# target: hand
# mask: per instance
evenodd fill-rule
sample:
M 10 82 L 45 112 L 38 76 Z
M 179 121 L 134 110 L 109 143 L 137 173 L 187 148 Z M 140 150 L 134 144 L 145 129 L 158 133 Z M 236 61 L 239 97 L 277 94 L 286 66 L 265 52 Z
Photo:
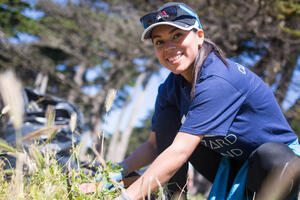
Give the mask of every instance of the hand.
M 118 163 L 118 167 L 119 166 L 122 168 L 121 173 L 123 177 L 123 178 L 127 176 L 128 174 L 129 176 L 129 169 L 127 165 L 123 162 L 119 162 L 121 163 Z
M 113 184 L 112 183 L 108 183 L 106 184 L 103 182 L 107 182 L 102 180 L 102 176 L 100 176 L 96 178 L 96 182 L 90 183 L 84 183 L 79 185 L 79 190 L 84 193 L 86 194 L 90 193 L 95 192 L 100 189 L 109 189 L 113 188 Z M 118 163 L 112 168 L 119 167 L 119 166 L 123 169 L 119 172 L 109 172 L 109 178 L 110 178 L 112 182 L 118 183 L 120 182 L 121 188 L 124 183 L 120 181 L 123 180 L 124 177 L 128 175 L 128 170 L 129 172 L 127 165 L 124 163 Z
M 109 172 L 109 177 L 113 183 L 119 182 L 124 179 L 124 177 L 128 175 L 129 171 L 128 167 L 125 163 L 121 162 L 122 163 L 114 164 L 112 167 L 112 169 L 115 169 L 119 167 L 121 168 L 121 170 L 116 172 Z M 114 184 L 108 183 L 110 184 L 103 185 L 102 188 L 110 189 L 113 185 Z M 101 176 L 97 178 L 96 177 L 96 182 L 101 182 L 102 178 L 102 176 Z
M 102 187 L 101 186 L 99 183 L 84 183 L 82 184 L 81 184 L 78 186 L 80 191 L 85 194 L 89 194 L 90 193 L 95 192 Z
M 113 187 L 113 184 L 111 183 L 104 183 L 107 181 L 102 181 L 101 177 L 98 177 L 96 180 L 96 182 L 90 183 L 85 183 L 81 184 L 78 186 L 80 191 L 85 194 L 87 194 L 95 192 L 98 190 L 105 189 L 110 189 L 110 191 Z M 121 173 L 117 173 L 113 172 L 115 173 L 109 173 L 109 176 L 111 180 L 115 182 L 120 183 L 119 185 L 122 187 L 123 187 L 123 182 L 119 182 L 122 180 L 122 176 Z
M 115 200 L 133 200 L 124 192 L 126 191 L 122 191 L 121 195 L 114 199 Z

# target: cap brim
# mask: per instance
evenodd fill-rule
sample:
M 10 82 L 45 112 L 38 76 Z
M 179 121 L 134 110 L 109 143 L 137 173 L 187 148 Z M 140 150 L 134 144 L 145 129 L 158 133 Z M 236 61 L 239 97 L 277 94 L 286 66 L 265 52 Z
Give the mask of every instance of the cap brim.
M 145 29 L 143 33 L 142 32 L 141 40 L 144 41 L 151 38 L 151 33 L 154 27 L 161 25 L 168 25 L 176 27 L 180 29 L 185 30 L 187 31 L 192 29 L 196 27 L 194 26 L 192 26 L 185 23 L 183 23 L 179 21 L 164 21 L 166 22 L 161 22 L 155 23 L 150 26 L 146 29 Z

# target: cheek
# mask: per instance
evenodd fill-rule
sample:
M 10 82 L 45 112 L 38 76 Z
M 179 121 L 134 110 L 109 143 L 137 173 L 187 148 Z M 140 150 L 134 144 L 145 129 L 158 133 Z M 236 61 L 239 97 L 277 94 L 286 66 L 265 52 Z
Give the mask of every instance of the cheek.
M 187 58 L 188 57 L 193 60 L 194 59 L 195 59 L 197 55 L 199 50 L 197 45 L 193 44 L 194 45 L 190 45 L 186 50 L 187 54 Z
M 203 44 L 199 41 L 201 40 L 195 35 L 197 34 L 190 34 L 188 38 L 184 41 L 188 41 L 185 43 L 184 44 L 185 48 L 188 55 L 191 59 L 194 59 L 198 54 L 199 49 L 200 47 L 200 43 Z
M 155 54 L 161 64 L 162 64 L 163 61 L 164 63 L 163 56 L 163 52 L 161 50 L 157 49 L 155 49 Z

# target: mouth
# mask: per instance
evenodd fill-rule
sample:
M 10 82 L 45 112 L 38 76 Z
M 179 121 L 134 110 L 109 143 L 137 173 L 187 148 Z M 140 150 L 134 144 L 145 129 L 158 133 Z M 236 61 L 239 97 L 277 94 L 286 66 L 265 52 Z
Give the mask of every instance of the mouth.
M 180 54 L 178 55 L 167 58 L 167 62 L 168 61 L 173 64 L 179 63 L 178 62 L 182 56 L 184 54 Z

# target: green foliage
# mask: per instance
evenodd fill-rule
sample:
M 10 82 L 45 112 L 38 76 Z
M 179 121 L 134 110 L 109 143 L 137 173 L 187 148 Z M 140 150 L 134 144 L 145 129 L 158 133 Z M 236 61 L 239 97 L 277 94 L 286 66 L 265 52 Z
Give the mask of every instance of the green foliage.
M 109 190 L 104 188 L 100 189 L 93 193 L 85 194 L 79 189 L 79 185 L 83 183 L 91 183 L 95 182 L 96 177 L 101 177 L 101 185 L 113 184 L 109 176 L 109 172 L 119 172 L 121 168 L 113 168 L 111 163 L 107 163 L 108 168 L 98 167 L 95 175 L 89 172 L 87 168 L 70 169 L 66 170 L 66 166 L 59 165 L 53 153 L 54 152 L 41 152 L 38 147 L 33 145 L 29 149 L 29 155 L 23 152 L 23 156 L 27 158 L 24 163 L 23 191 L 24 195 L 22 199 L 40 200 L 45 199 L 59 199 L 63 200 L 68 199 L 79 200 L 83 199 L 87 200 L 92 199 L 114 199 L 121 192 L 117 188 Z M 0 199 L 14 199 L 16 184 L 15 177 L 16 169 L 12 168 L 10 171 L 11 175 L 9 179 L 7 175 L 7 170 L 4 170 L 4 160 L 0 160 Z M 73 158 L 76 156 L 73 153 Z
M 33 87 L 40 72 L 48 78 L 47 92 L 62 97 L 79 105 L 85 114 L 87 123 L 92 132 L 97 132 L 95 127 L 99 127 L 100 119 L 104 112 L 104 103 L 106 92 L 110 88 L 118 89 L 122 95 L 118 95 L 118 102 L 120 107 L 128 95 L 124 87 L 134 85 L 136 76 L 141 72 L 141 67 L 148 71 L 156 71 L 158 65 L 150 42 L 145 44 L 139 41 L 142 28 L 139 22 L 139 17 L 148 11 L 152 11 L 160 6 L 163 2 L 158 0 L 146 1 L 139 0 L 127 1 L 116 0 L 110 1 L 100 1 L 107 3 L 107 9 L 99 8 L 99 1 L 91 0 L 78 1 L 78 5 L 70 2 L 63 6 L 50 0 L 38 0 L 34 9 L 38 9 L 46 15 L 35 21 L 21 14 L 27 9 L 31 9 L 30 5 L 20 0 L 0 0 L 0 30 L 9 36 L 16 36 L 17 31 L 31 33 L 39 37 L 40 41 L 30 44 L 25 44 L 4 45 L 0 40 L 0 68 L 14 67 L 26 85 Z M 268 77 L 273 74 L 279 78 L 280 70 L 273 73 L 274 63 L 286 63 L 290 53 L 299 52 L 299 44 L 298 40 L 299 34 L 299 2 L 295 0 L 270 0 L 254 1 L 250 3 L 246 0 L 234 1 L 226 0 L 222 1 L 218 0 L 203 1 L 191 0 L 182 0 L 196 10 L 204 27 L 205 35 L 220 45 L 228 57 L 242 55 L 242 60 L 247 52 L 247 60 L 256 57 L 262 57 L 253 68 L 261 69 L 261 73 Z M 148 124 L 143 128 L 135 129 L 132 137 L 129 152 L 141 143 L 145 141 L 149 134 L 149 128 Z M 100 72 L 94 80 L 87 80 L 86 75 L 89 69 L 93 68 L 100 65 Z M 82 92 L 83 88 L 93 86 L 100 88 L 97 94 L 93 97 Z M 145 59 L 145 66 L 138 66 L 133 61 L 137 58 Z M 58 63 L 65 65 L 65 69 L 59 71 L 55 69 Z M 297 121 L 292 121 L 291 125 L 295 130 L 299 130 Z M 290 84 L 290 79 L 286 79 L 282 84 Z M 294 68 L 294 65 L 288 65 L 289 68 Z
M 294 36 L 300 38 L 300 30 L 297 30 L 290 28 L 280 25 L 279 24 L 280 29 L 284 32 L 286 33 Z
M 299 24 L 300 16 L 300 5 L 299 1 L 295 0 L 287 0 L 289 1 L 281 0 L 267 0 L 266 2 L 268 6 L 268 9 L 270 13 L 270 15 L 276 16 L 280 23 L 278 25 L 281 30 L 285 33 L 292 36 L 300 38 L 300 28 L 295 24 Z
M 2 139 L 0 139 L 0 149 L 10 152 L 15 153 L 16 151 L 13 147 L 4 140 Z
M 280 12 L 281 10 L 282 16 L 288 16 L 296 14 L 299 18 L 300 14 L 300 5 L 299 1 L 294 0 L 291 0 L 287 1 L 277 1 Z
M 17 36 L 18 31 L 19 32 L 23 32 L 32 33 L 37 29 L 37 25 L 35 21 L 34 20 L 29 18 L 22 14 L 23 11 L 31 8 L 29 4 L 21 0 L 13 0 L 15 1 L 7 0 L 1 0 L 0 3 L 0 29 L 8 36 Z

